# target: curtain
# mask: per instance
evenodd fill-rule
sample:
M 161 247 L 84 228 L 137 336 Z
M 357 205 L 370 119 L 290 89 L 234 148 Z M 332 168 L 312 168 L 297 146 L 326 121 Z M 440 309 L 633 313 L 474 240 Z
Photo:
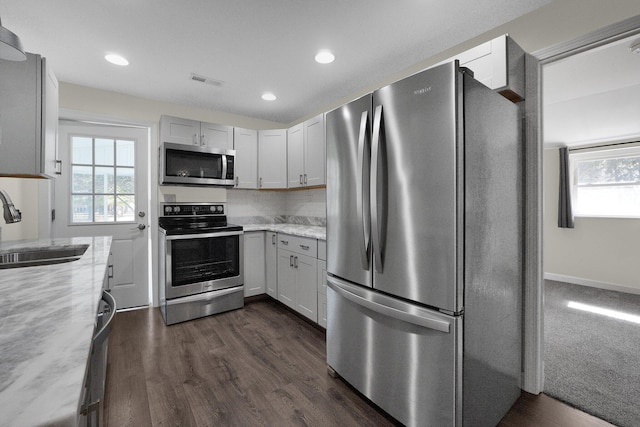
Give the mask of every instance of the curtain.
M 574 228 L 574 222 L 571 201 L 569 159 L 568 147 L 563 147 L 559 149 L 559 193 L 558 216 L 558 227 L 563 228 Z

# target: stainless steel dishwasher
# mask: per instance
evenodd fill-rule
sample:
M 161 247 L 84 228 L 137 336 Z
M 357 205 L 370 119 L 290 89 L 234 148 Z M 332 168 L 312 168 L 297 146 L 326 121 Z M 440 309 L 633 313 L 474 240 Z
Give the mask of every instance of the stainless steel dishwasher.
M 103 291 L 98 310 L 96 324 L 96 331 L 93 338 L 90 358 L 85 377 L 85 381 L 78 425 L 81 426 L 99 426 L 100 414 L 100 408 L 104 395 L 106 376 L 108 345 L 108 340 L 112 327 L 116 312 L 116 302 L 112 295 L 107 291 Z

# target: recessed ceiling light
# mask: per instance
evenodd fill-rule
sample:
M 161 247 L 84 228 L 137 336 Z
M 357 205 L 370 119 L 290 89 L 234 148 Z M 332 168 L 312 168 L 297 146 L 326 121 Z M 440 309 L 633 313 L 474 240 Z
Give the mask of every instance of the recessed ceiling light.
M 328 50 L 321 50 L 316 54 L 315 58 L 316 62 L 317 62 L 321 64 L 327 64 L 332 62 L 335 60 L 335 56 Z
M 269 92 L 262 94 L 262 99 L 266 101 L 273 101 L 277 99 L 277 97 L 272 93 L 267 93 Z
M 107 54 L 106 56 L 105 54 L 105 59 L 109 62 L 116 65 L 125 66 L 129 64 L 129 61 L 125 58 L 119 55 L 115 54 Z

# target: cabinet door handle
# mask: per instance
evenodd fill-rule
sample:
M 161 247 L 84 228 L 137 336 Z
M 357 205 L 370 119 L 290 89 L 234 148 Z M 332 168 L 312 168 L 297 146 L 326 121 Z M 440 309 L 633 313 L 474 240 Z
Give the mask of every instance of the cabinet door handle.
M 304 175 L 300 174 L 299 179 L 299 184 L 301 184 L 302 186 L 303 182 L 303 176 Z
M 304 183 L 306 186 L 307 182 L 307 174 L 304 174 Z
M 235 186 L 237 187 L 239 184 L 239 178 L 240 177 L 236 176 L 235 181 Z
M 263 180 L 261 176 L 259 179 L 259 188 L 262 188 L 262 184 L 263 186 L 262 182 Z
M 294 268 L 296 268 L 297 270 L 298 266 L 298 258 L 296 255 L 294 258 Z
M 204 146 L 205 144 L 206 146 L 205 139 L 206 138 L 205 134 L 202 134 L 201 136 L 201 140 L 200 145 Z
M 62 174 L 62 161 L 60 160 L 55 160 L 55 174 L 60 175 Z
M 276 243 L 276 236 L 274 233 L 272 236 L 272 245 L 275 245 Z
M 310 247 L 307 245 L 299 245 L 301 249 L 305 250 L 309 250 Z
M 293 262 L 293 255 L 290 255 L 290 267 L 293 267 L 294 263 Z
M 199 134 L 195 133 L 194 132 L 192 141 L 194 145 L 199 145 L 198 135 Z

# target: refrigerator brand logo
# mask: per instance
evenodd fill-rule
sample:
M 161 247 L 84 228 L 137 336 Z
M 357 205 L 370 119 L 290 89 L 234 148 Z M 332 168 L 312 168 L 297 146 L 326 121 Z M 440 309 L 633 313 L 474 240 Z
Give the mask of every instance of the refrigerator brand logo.
M 430 86 L 428 86 L 414 91 L 414 95 L 422 95 L 426 94 L 431 91 L 432 87 Z

